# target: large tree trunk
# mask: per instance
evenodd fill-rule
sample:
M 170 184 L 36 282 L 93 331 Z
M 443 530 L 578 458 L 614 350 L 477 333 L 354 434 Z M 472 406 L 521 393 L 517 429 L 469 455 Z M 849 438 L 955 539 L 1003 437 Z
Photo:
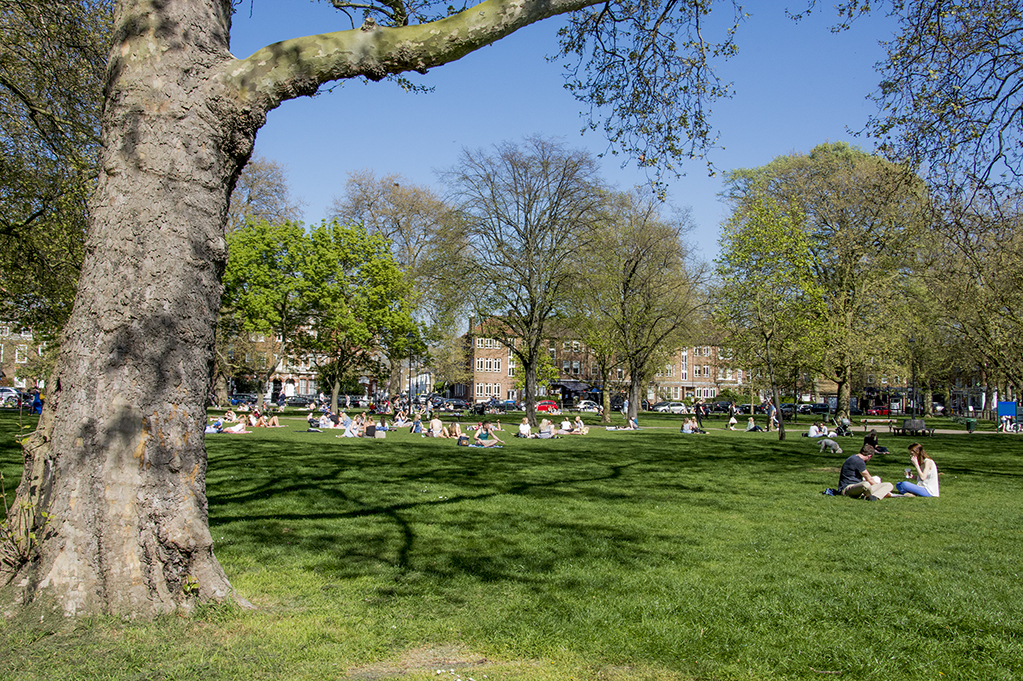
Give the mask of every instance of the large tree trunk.
M 227 49 L 230 1 L 160 2 L 122 2 L 116 25 L 119 29 L 109 65 L 100 178 L 92 206 L 90 233 L 74 311 L 67 326 L 46 409 L 40 425 L 25 445 L 25 471 L 14 505 L 28 510 L 38 538 L 28 561 L 20 564 L 5 592 L 17 603 L 39 602 L 67 613 L 157 614 L 190 604 L 195 597 L 224 599 L 232 590 L 213 553 L 205 492 L 206 453 L 204 448 L 205 400 L 210 388 L 215 328 L 226 254 L 224 231 L 229 191 L 249 154 L 258 120 L 239 126 L 229 111 L 212 111 L 207 102 L 222 104 L 203 77 L 210 68 L 230 58 Z

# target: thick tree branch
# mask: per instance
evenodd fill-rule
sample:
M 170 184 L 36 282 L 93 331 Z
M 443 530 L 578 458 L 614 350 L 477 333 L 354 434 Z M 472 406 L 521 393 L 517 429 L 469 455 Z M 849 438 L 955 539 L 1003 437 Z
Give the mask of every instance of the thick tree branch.
M 224 68 L 223 81 L 235 89 L 241 99 L 264 111 L 269 111 L 287 99 L 314 94 L 321 84 L 360 76 L 375 80 L 409 71 L 425 72 L 430 68 L 454 61 L 479 48 L 490 44 L 525 26 L 549 17 L 597 4 L 600 0 L 487 0 L 471 8 L 447 18 L 425 24 L 395 28 L 384 28 L 368 22 L 358 29 L 292 39 L 265 47 L 245 59 L 228 63 Z

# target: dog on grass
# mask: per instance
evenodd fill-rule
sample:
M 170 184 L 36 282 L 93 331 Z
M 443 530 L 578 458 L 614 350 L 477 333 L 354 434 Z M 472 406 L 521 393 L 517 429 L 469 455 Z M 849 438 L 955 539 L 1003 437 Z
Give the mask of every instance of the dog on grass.
M 837 442 L 829 438 L 825 438 L 820 441 L 820 451 L 822 454 L 827 447 L 834 454 L 842 454 L 843 451 Z

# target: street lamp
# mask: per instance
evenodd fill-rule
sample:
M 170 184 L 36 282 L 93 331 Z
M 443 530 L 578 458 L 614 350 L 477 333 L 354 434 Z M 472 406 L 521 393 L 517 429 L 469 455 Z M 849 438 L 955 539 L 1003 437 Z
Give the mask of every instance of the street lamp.
M 912 404 L 912 415 L 915 420 L 917 413 L 917 409 L 916 405 L 917 399 L 915 366 L 915 340 L 911 335 L 908 340 L 910 348 L 910 354 L 912 382 L 912 390 L 911 394 Z

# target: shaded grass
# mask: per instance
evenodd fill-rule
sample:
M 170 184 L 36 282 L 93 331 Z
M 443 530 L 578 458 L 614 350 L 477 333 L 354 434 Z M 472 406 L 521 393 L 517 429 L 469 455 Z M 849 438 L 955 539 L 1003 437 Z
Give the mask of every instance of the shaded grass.
M 193 617 L 124 624 L 101 618 L 77 623 L 13 621 L 0 636 L 0 672 L 23 678 L 436 678 L 435 664 L 477 678 L 805 679 L 840 671 L 845 678 L 916 678 L 1013 679 L 1022 665 L 1020 561 L 1020 440 L 1010 436 L 947 436 L 925 442 L 943 471 L 941 499 L 896 499 L 874 504 L 820 495 L 822 488 L 835 485 L 843 456 L 822 455 L 806 439 L 718 431 L 704 437 L 677 435 L 677 417 L 643 419 L 659 428 L 539 441 L 510 440 L 502 449 L 463 448 L 399 431 L 382 441 L 354 441 L 299 431 L 301 421 L 285 421 L 291 428 L 208 438 L 210 523 L 218 555 L 235 587 L 260 608 L 254 613 L 206 605 Z M 900 477 L 908 439 L 884 438 L 895 453 L 870 464 L 871 471 L 893 479 Z M 16 478 L 20 454 L 7 447 L 0 464 Z

